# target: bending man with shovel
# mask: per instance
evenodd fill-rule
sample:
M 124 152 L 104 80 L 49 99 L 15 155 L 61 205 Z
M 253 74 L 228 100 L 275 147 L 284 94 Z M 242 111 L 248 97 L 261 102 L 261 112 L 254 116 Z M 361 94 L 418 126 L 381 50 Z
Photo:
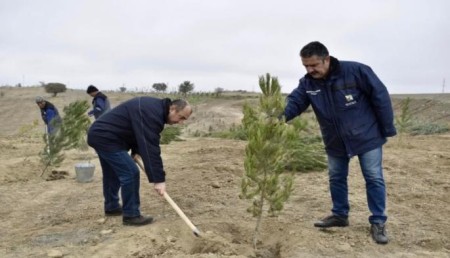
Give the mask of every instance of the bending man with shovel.
M 150 183 L 154 183 L 154 188 L 162 197 L 165 192 L 165 174 L 160 153 L 160 134 L 166 124 L 181 124 L 188 119 L 192 112 L 191 106 L 184 100 L 159 99 L 150 97 L 136 97 L 121 104 L 97 119 L 90 128 L 88 134 L 88 144 L 95 149 L 99 157 L 103 175 L 104 212 L 106 216 L 123 216 L 123 224 L 138 226 L 149 224 L 153 221 L 153 217 L 143 216 L 140 212 L 140 205 L 139 188 L 140 180 L 139 169 L 132 156 L 139 154 L 144 164 L 146 174 Z M 123 206 L 120 207 L 118 193 L 120 188 Z M 127 154 L 130 149 L 133 154 Z

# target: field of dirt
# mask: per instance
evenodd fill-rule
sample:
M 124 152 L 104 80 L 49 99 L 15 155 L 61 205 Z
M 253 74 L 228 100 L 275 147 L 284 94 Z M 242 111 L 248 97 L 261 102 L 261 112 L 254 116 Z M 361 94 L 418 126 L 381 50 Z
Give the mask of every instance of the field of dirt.
M 241 177 L 244 172 L 243 162 L 246 142 L 242 141 L 190 136 L 196 131 L 220 130 L 239 123 L 242 116 L 241 109 L 244 99 L 221 99 L 195 104 L 195 114 L 184 130 L 184 140 L 162 146 L 162 154 L 167 174 L 167 192 L 199 229 L 203 236 L 195 237 L 190 229 L 169 205 L 155 193 L 145 174 L 141 173 L 141 212 L 157 219 L 153 224 L 141 227 L 122 226 L 121 217 L 104 217 L 102 208 L 103 203 L 100 165 L 94 151 L 68 151 L 63 165 L 53 173 L 49 171 L 40 177 L 43 167 L 39 161 L 38 153 L 44 148 L 42 136 L 44 126 L 33 98 L 37 95 L 47 96 L 41 88 L 0 88 L 0 204 L 0 257 L 176 257 L 265 257 L 450 257 L 450 134 L 423 136 L 404 136 L 401 143 L 396 136 L 385 147 L 384 168 L 388 194 L 388 233 L 391 240 L 388 245 L 376 245 L 369 236 L 368 211 L 365 193 L 365 184 L 356 160 L 352 159 L 349 180 L 349 197 L 351 204 L 350 226 L 346 228 L 319 230 L 313 227 L 313 223 L 329 213 L 331 208 L 326 170 L 296 174 L 294 191 L 279 217 L 264 217 L 257 251 L 252 248 L 252 238 L 256 221 L 246 210 L 250 203 L 239 198 Z M 423 112 L 423 120 L 430 114 L 441 122 L 448 123 L 450 96 L 445 94 L 447 101 L 416 98 L 424 103 L 433 100 L 434 105 Z M 74 164 L 84 161 L 87 156 L 96 166 L 93 182 L 80 183 L 75 180 Z M 50 99 L 61 111 L 63 106 L 76 99 L 91 99 L 82 91 L 71 90 Z M 134 95 L 129 93 L 107 93 L 114 105 Z M 398 109 L 400 98 L 394 98 L 394 104 Z

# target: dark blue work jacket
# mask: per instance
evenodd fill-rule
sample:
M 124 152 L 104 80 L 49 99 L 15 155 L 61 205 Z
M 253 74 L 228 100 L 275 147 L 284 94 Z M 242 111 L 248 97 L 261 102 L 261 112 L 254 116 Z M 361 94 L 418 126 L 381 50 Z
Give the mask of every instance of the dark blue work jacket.
M 97 119 L 102 115 L 110 110 L 111 108 L 110 102 L 107 96 L 101 92 L 98 92 L 94 97 L 92 101 L 92 103 L 93 109 L 87 114 L 92 115 L 94 115 L 95 119 Z
M 146 174 L 150 182 L 154 183 L 165 182 L 165 173 L 161 157 L 160 144 L 160 134 L 167 120 L 171 99 L 161 99 L 149 97 L 136 97 L 121 104 L 100 116 L 91 126 L 88 132 L 88 144 L 96 150 L 107 152 L 128 151 L 131 149 L 132 153 L 136 153 L 140 155 L 144 164 Z
M 50 134 L 54 134 L 56 131 L 60 126 L 62 121 L 57 108 L 51 103 L 47 101 L 46 100 L 45 105 L 41 110 L 40 108 L 41 114 L 41 116 L 44 122 L 47 126 L 47 133 Z
M 347 61 L 339 61 L 331 56 L 330 71 L 326 79 L 315 79 L 307 75 L 300 79 L 299 85 L 287 98 L 287 105 L 284 112 L 287 122 L 303 112 L 311 105 L 319 123 L 327 154 L 338 157 L 352 157 L 380 147 L 386 142 L 386 138 L 397 134 L 394 126 L 393 111 L 389 94 L 386 88 L 369 66 L 360 63 Z

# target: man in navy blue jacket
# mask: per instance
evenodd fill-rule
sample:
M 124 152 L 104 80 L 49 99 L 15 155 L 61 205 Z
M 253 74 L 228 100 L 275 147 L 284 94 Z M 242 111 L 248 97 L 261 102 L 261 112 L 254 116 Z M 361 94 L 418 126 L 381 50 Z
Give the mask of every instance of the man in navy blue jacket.
M 110 102 L 107 96 L 98 90 L 95 86 L 91 85 L 89 85 L 86 91 L 86 93 L 93 97 L 92 104 L 93 109 L 87 113 L 89 114 L 87 115 L 91 116 L 93 115 L 96 119 L 100 117 L 102 115 L 107 112 L 111 109 Z
M 139 186 L 140 182 L 139 169 L 134 161 L 134 155 L 140 155 L 144 165 L 149 182 L 154 183 L 154 189 L 162 196 L 165 191 L 165 173 L 160 153 L 160 134 L 166 124 L 182 124 L 192 114 L 192 108 L 186 101 L 182 100 L 159 99 L 150 97 L 136 97 L 121 104 L 97 119 L 90 128 L 88 134 L 88 144 L 95 149 L 99 157 L 103 175 L 103 192 L 105 200 L 104 204 L 105 216 L 112 216 L 123 215 L 123 224 L 139 226 L 151 223 L 153 218 L 141 215 L 140 210 Z M 123 206 L 120 207 L 118 193 L 120 187 Z M 131 156 L 127 153 L 131 150 Z
M 372 214 L 369 218 L 371 234 L 374 240 L 381 245 L 389 242 L 385 231 L 386 213 L 386 190 L 382 168 L 382 145 L 387 142 L 386 138 L 396 135 L 396 130 L 394 126 L 393 112 L 390 97 L 386 88 L 369 66 L 360 63 L 347 61 L 340 61 L 329 55 L 327 48 L 319 42 L 315 41 L 310 43 L 303 47 L 300 53 L 302 64 L 306 67 L 307 74 L 300 80 L 299 85 L 287 98 L 287 105 L 285 109 L 285 117 L 287 122 L 311 106 L 315 113 L 319 123 L 328 158 L 330 191 L 333 205 L 331 214 L 313 225 L 320 228 L 337 227 L 344 227 L 349 225 L 348 218 L 349 208 L 347 179 L 350 157 L 358 156 L 360 166 L 366 182 L 366 190 L 369 209 Z

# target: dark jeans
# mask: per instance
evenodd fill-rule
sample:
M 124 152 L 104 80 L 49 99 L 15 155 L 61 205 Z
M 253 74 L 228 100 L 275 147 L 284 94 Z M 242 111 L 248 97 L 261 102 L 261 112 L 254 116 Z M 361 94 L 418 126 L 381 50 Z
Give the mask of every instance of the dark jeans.
M 100 160 L 103 176 L 103 193 L 105 201 L 104 206 L 105 211 L 110 211 L 120 207 L 118 193 L 120 188 L 123 205 L 123 216 L 128 217 L 135 217 L 140 215 L 140 199 L 139 195 L 140 179 L 140 173 L 136 164 L 127 151 L 110 152 L 97 151 Z
M 383 223 L 388 219 L 385 213 L 386 203 L 386 190 L 382 168 L 382 147 L 358 155 L 360 165 L 366 184 L 366 191 L 368 206 L 372 214 L 369 218 L 369 222 L 372 224 L 377 223 Z M 330 190 L 333 204 L 332 213 L 339 216 L 348 216 L 349 211 L 348 190 L 347 180 L 349 169 L 349 163 L 350 159 L 346 157 L 335 157 L 328 155 L 329 175 Z

